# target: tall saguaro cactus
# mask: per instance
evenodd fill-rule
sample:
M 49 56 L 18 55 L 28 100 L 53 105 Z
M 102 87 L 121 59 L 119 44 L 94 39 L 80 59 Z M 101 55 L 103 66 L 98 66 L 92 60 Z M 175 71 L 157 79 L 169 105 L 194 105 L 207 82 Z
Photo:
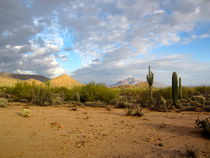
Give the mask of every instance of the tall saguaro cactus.
M 182 88 L 181 77 L 179 77 L 179 99 L 182 99 Z
M 150 69 L 150 65 L 149 68 L 148 73 L 146 77 L 149 87 L 149 91 L 150 99 L 151 103 L 153 100 L 152 91 L 152 87 L 154 78 L 154 74 L 153 73 Z
M 177 106 L 178 98 L 178 80 L 177 73 L 175 72 L 173 72 L 172 77 L 172 95 L 174 106 Z

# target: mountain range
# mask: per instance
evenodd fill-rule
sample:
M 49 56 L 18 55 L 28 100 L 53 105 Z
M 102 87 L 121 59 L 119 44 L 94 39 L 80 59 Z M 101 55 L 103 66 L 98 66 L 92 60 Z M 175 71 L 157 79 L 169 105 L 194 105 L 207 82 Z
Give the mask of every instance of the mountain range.
M 111 85 L 110 87 L 115 87 L 125 85 L 135 85 L 141 83 L 142 81 L 138 79 L 133 77 L 130 77 L 124 80 L 117 81 L 116 83 Z
M 16 79 L 23 80 L 33 79 L 38 80 L 42 82 L 44 82 L 50 80 L 50 79 L 42 75 L 38 75 L 28 74 L 19 74 L 4 72 L 0 72 L 0 77 L 7 77 Z
M 118 81 L 114 84 L 110 85 L 110 87 L 116 87 L 131 88 L 135 88 L 133 87 L 138 88 L 144 88 L 148 87 L 148 83 L 144 81 L 141 81 L 140 79 L 132 77 L 131 77 L 127 78 L 128 79 Z M 166 85 L 165 85 L 162 83 L 161 83 L 154 81 L 153 86 L 156 87 L 166 87 Z
M 48 78 L 44 76 L 40 75 L 22 74 L 16 74 L 4 72 L 0 72 L 0 87 L 3 86 L 13 86 L 18 82 L 31 84 L 34 83 L 37 85 L 44 85 L 44 82 L 47 81 L 49 82 L 52 87 L 64 87 L 71 88 L 75 86 L 79 86 L 83 85 L 68 75 L 64 74 L 55 78 L 51 79 Z

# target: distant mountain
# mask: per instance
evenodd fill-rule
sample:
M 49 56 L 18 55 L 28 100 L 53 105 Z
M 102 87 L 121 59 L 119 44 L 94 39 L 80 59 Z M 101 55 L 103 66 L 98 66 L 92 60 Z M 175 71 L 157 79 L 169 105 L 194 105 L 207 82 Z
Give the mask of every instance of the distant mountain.
M 111 85 L 111 87 L 114 87 L 126 85 L 135 85 L 141 83 L 142 81 L 138 79 L 133 77 L 130 77 L 124 80 L 117 81 L 116 83 Z
M 130 77 L 124 80 L 121 80 L 119 81 L 114 84 L 110 85 L 110 87 L 114 87 L 125 88 L 148 88 L 148 83 L 144 81 L 142 81 L 138 79 L 133 77 Z M 162 83 L 160 83 L 155 81 L 153 85 L 155 87 L 160 87 L 158 88 L 165 87 L 167 86 Z
M 64 75 L 59 76 L 51 80 L 49 80 L 51 86 L 56 87 L 64 87 L 71 88 L 75 86 L 81 86 L 82 84 L 74 79 L 68 75 L 64 74 Z
M 6 77 L 22 80 L 26 80 L 31 79 L 38 80 L 42 82 L 44 82 L 50 80 L 50 79 L 46 77 L 41 75 L 37 75 L 25 74 L 20 74 L 10 73 L 4 72 L 0 72 L 0 77 Z

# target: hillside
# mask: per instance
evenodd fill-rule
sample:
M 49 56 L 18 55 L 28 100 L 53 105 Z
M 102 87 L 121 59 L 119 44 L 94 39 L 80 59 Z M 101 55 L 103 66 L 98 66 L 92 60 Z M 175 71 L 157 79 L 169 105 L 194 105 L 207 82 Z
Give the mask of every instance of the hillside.
M 59 76 L 51 80 L 49 80 L 51 86 L 54 87 L 64 87 L 71 88 L 75 86 L 79 86 L 83 85 L 71 77 L 65 74 L 60 76 Z
M 32 79 L 32 78 L 24 81 L 24 82 L 29 84 L 33 84 L 34 83 L 36 85 L 44 85 L 44 83 L 38 80 Z
M 13 78 L 7 77 L 1 77 L 0 75 L 0 87 L 5 87 L 3 86 L 10 87 L 15 86 L 16 83 L 21 81 Z
M 25 74 L 17 74 L 5 72 L 0 72 L 0 77 L 7 77 L 16 79 L 23 80 L 33 79 L 38 80 L 42 82 L 44 82 L 50 80 L 50 79 L 44 76 L 40 75 Z

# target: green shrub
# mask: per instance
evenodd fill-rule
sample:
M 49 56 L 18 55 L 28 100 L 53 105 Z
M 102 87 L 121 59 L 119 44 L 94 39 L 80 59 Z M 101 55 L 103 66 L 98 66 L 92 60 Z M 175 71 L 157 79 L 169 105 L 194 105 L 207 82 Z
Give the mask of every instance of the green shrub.
M 103 84 L 96 84 L 93 82 L 94 83 L 90 83 L 82 87 L 81 88 L 79 94 L 80 94 L 80 98 L 81 102 L 86 102 L 101 101 L 107 103 L 111 103 L 111 101 L 117 97 L 117 95 L 116 91 L 110 88 L 108 88 Z M 75 96 L 77 94 L 76 92 Z
M 53 93 L 51 89 L 47 87 L 36 86 L 32 86 L 31 88 L 31 92 L 30 96 L 31 100 L 32 103 L 38 105 L 53 105 L 58 103 L 58 101 L 56 97 L 55 93 Z
M 32 86 L 30 84 L 18 82 L 12 90 L 12 93 L 16 96 L 15 100 L 16 98 L 16 101 L 20 101 L 20 99 L 29 99 L 30 101 L 30 96 L 31 88 Z
M 8 103 L 7 99 L 3 98 L 0 98 L 0 107 L 6 107 Z
M 55 88 L 51 88 L 48 86 L 41 86 L 33 84 L 32 85 L 25 83 L 17 83 L 14 87 L 8 90 L 7 93 L 12 97 L 14 101 L 26 102 L 30 102 L 37 105 L 47 105 L 60 104 L 63 102 L 64 98 L 62 91 Z
M 71 89 L 66 88 L 64 87 L 54 88 L 50 87 L 47 83 L 45 86 L 41 86 L 33 84 L 32 85 L 25 83 L 18 83 L 14 86 L 16 87 L 8 88 L 5 91 L 2 87 L 0 93 L 2 95 L 9 96 L 10 99 L 16 101 L 30 102 L 37 105 L 46 105 L 61 104 L 65 101 L 87 102 L 95 102 L 99 101 L 103 102 L 107 104 L 111 103 L 111 101 L 117 98 L 117 94 L 116 90 L 114 90 L 105 86 L 104 84 L 100 84 L 90 83 L 84 86 L 80 87 L 75 87 Z
M 205 94 L 210 94 L 210 86 L 206 87 L 208 86 L 201 86 L 197 87 L 194 87 L 195 91 L 197 94 L 198 95 L 202 94 L 207 95 Z

